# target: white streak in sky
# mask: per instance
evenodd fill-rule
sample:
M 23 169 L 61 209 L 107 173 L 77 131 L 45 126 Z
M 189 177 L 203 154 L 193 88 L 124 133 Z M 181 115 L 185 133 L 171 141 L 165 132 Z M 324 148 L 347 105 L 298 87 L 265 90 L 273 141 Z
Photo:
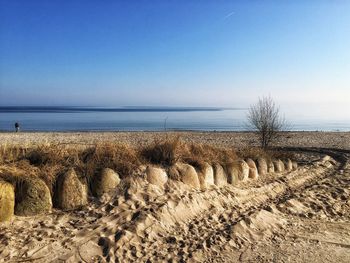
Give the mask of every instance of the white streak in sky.
M 223 16 L 223 20 L 227 20 L 228 19 L 233 15 L 235 14 L 235 11 L 233 11 L 231 12 L 224 17 Z

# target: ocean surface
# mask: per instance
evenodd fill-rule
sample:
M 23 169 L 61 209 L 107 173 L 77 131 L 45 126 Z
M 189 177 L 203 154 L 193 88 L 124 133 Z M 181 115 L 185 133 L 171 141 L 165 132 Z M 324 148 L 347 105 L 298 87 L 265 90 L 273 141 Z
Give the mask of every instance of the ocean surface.
M 0 131 L 14 131 L 14 122 L 19 122 L 22 131 L 152 131 L 175 130 L 216 131 L 244 131 L 248 130 L 246 123 L 247 108 L 225 108 L 203 107 L 121 107 L 117 108 L 97 107 L 0 107 Z M 300 131 L 350 131 L 350 120 L 341 120 L 335 121 L 324 119 L 307 119 L 285 116 L 289 123 L 289 130 Z

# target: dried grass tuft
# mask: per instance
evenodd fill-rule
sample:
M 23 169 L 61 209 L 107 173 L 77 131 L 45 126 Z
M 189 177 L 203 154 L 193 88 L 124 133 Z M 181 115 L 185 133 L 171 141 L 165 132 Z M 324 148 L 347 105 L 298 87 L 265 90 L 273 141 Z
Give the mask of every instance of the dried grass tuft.
M 176 138 L 161 140 L 157 140 L 150 145 L 144 148 L 140 151 L 140 155 L 144 161 L 154 164 L 167 167 L 173 166 L 177 162 L 184 162 L 189 164 L 199 169 L 203 169 L 205 163 L 213 164 L 218 163 L 224 165 L 232 162 L 238 158 L 234 150 L 232 149 L 221 148 L 217 148 L 212 146 L 203 144 L 187 143 L 181 141 L 179 137 L 174 137 Z
M 134 148 L 126 144 L 104 143 L 91 148 L 89 148 L 80 153 L 80 159 L 82 162 L 78 169 L 86 176 L 89 181 L 98 173 L 104 168 L 108 168 L 112 169 L 118 173 L 122 179 L 130 175 L 139 167 L 140 163 L 137 152 Z
M 154 141 L 151 145 L 147 146 L 140 150 L 140 155 L 143 160 L 147 162 L 164 166 L 171 166 L 175 164 L 180 158 L 179 152 L 181 148 L 181 142 L 179 138 L 180 137 L 176 137 L 172 139 L 158 140 Z
M 3 144 L 5 145 L 0 145 L 0 165 L 2 164 L 6 164 L 15 162 L 24 157 L 26 153 L 26 148 L 21 146 L 15 145 L 11 145 Z
M 222 148 L 214 147 L 210 145 L 202 144 L 196 144 L 192 143 L 190 144 L 186 144 L 183 149 L 182 156 L 182 160 L 200 170 L 204 169 L 204 164 L 207 163 L 211 165 L 216 164 L 226 165 L 233 162 L 238 158 L 236 153 L 234 149 L 228 148 Z

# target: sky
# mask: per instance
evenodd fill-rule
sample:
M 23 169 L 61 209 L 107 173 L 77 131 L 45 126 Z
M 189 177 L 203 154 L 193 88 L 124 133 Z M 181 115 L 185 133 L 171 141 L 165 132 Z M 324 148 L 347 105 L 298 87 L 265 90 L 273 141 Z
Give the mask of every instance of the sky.
M 207 1 L 203 0 L 169 1 L 55 0 L 48 1 L 30 0 L 0 0 L 0 105 L 46 105 L 123 106 L 128 105 L 167 106 L 201 106 L 246 107 L 255 102 L 259 97 L 270 95 L 285 109 L 298 115 L 309 114 L 337 116 L 343 118 L 350 116 L 350 1 L 295 0 L 291 1 Z

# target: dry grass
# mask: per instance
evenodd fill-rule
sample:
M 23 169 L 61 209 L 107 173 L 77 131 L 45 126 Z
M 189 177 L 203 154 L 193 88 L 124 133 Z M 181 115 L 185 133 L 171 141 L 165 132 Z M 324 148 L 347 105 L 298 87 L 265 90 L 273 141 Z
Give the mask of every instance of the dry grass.
M 145 162 L 147 162 L 164 166 L 173 166 L 176 162 L 180 160 L 181 156 L 180 152 L 182 147 L 181 147 L 183 143 L 180 141 L 179 137 L 174 137 L 176 138 L 170 139 L 156 140 L 151 144 L 145 147 L 139 151 L 141 159 Z
M 25 149 L 6 147 L 1 148 L 0 165 L 0 177 L 12 182 L 16 185 L 24 177 L 31 176 L 43 179 L 53 193 L 58 176 L 65 172 L 70 168 L 74 168 L 81 179 L 86 180 L 90 182 L 94 175 L 98 173 L 103 168 L 110 168 L 118 172 L 122 178 L 127 176 L 133 172 L 140 164 L 136 151 L 127 145 L 108 143 L 110 144 L 100 144 L 90 148 L 78 148 L 65 145 L 53 144 L 49 144 L 30 147 Z
M 0 166 L 0 180 L 1 178 L 10 183 L 15 187 L 17 193 L 19 193 L 19 194 L 23 192 L 26 180 L 30 179 L 34 177 L 37 177 L 38 172 L 39 172 L 37 168 L 31 166 L 29 163 L 20 161 L 19 163 L 4 164 Z M 16 199 L 17 201 L 17 197 L 16 195 Z
M 132 147 L 127 144 L 109 143 L 99 144 L 92 147 L 79 147 L 67 145 L 52 144 L 48 144 L 37 146 L 27 146 L 22 148 L 9 146 L 0 148 L 0 176 L 6 180 L 20 181 L 20 177 L 33 176 L 43 179 L 51 191 L 54 189 L 58 176 L 65 172 L 70 168 L 74 168 L 80 178 L 88 182 L 92 182 L 93 177 L 99 173 L 103 168 L 110 168 L 114 170 L 123 178 L 130 176 L 142 164 L 154 164 L 168 168 L 172 166 L 177 162 L 184 162 L 192 165 L 198 169 L 202 169 L 205 162 L 212 165 L 216 163 L 223 165 L 229 164 L 240 158 L 250 158 L 255 159 L 262 157 L 268 160 L 275 158 L 281 158 L 282 154 L 281 152 L 264 151 L 258 148 L 247 148 L 241 149 L 236 153 L 234 149 L 226 148 L 219 148 L 203 144 L 186 143 L 181 141 L 179 137 L 175 137 L 155 141 L 149 145 L 137 148 Z
M 108 143 L 102 144 L 89 148 L 85 150 L 80 153 L 80 159 L 82 162 L 78 170 L 84 174 L 89 179 L 90 179 L 103 168 L 109 168 L 114 170 L 123 178 L 127 177 L 127 176 L 132 174 L 135 169 L 141 164 L 139 160 L 137 151 L 132 147 L 126 144 L 117 144 Z
M 153 143 L 140 150 L 140 155 L 143 162 L 147 162 L 158 165 L 162 166 L 169 167 L 180 161 L 187 163 L 197 168 L 201 169 L 204 163 L 215 164 L 213 163 L 225 164 L 233 162 L 234 160 L 238 158 L 234 149 L 218 148 L 212 146 L 203 144 L 185 143 L 179 139 L 179 137 L 174 138 L 170 139 L 157 140 Z
M 41 145 L 27 151 L 25 158 L 32 166 L 39 168 L 39 173 L 38 171 L 37 176 L 44 180 L 48 186 L 52 193 L 57 179 L 60 174 L 70 168 L 81 167 L 81 161 L 79 158 L 79 149 L 74 148 L 63 145 L 54 144 L 52 145 Z
M 259 158 L 264 158 L 267 162 L 271 161 L 274 159 L 286 159 L 291 158 L 289 159 L 294 159 L 293 153 L 289 152 L 285 152 L 276 150 L 268 149 L 270 150 L 263 150 L 262 148 L 258 147 L 246 147 L 238 150 L 237 152 L 240 157 L 244 159 L 249 158 L 256 160 Z
M 209 145 L 201 144 L 192 144 L 194 143 L 185 145 L 182 160 L 196 167 L 201 168 L 204 162 L 206 162 L 212 165 L 216 163 L 224 165 L 231 163 L 238 158 L 238 157 L 234 149 L 224 148 L 217 148 Z
M 14 162 L 18 161 L 17 160 L 25 155 L 26 149 L 17 145 L 13 146 L 7 145 L 1 145 L 0 148 L 0 165 L 3 164 Z

